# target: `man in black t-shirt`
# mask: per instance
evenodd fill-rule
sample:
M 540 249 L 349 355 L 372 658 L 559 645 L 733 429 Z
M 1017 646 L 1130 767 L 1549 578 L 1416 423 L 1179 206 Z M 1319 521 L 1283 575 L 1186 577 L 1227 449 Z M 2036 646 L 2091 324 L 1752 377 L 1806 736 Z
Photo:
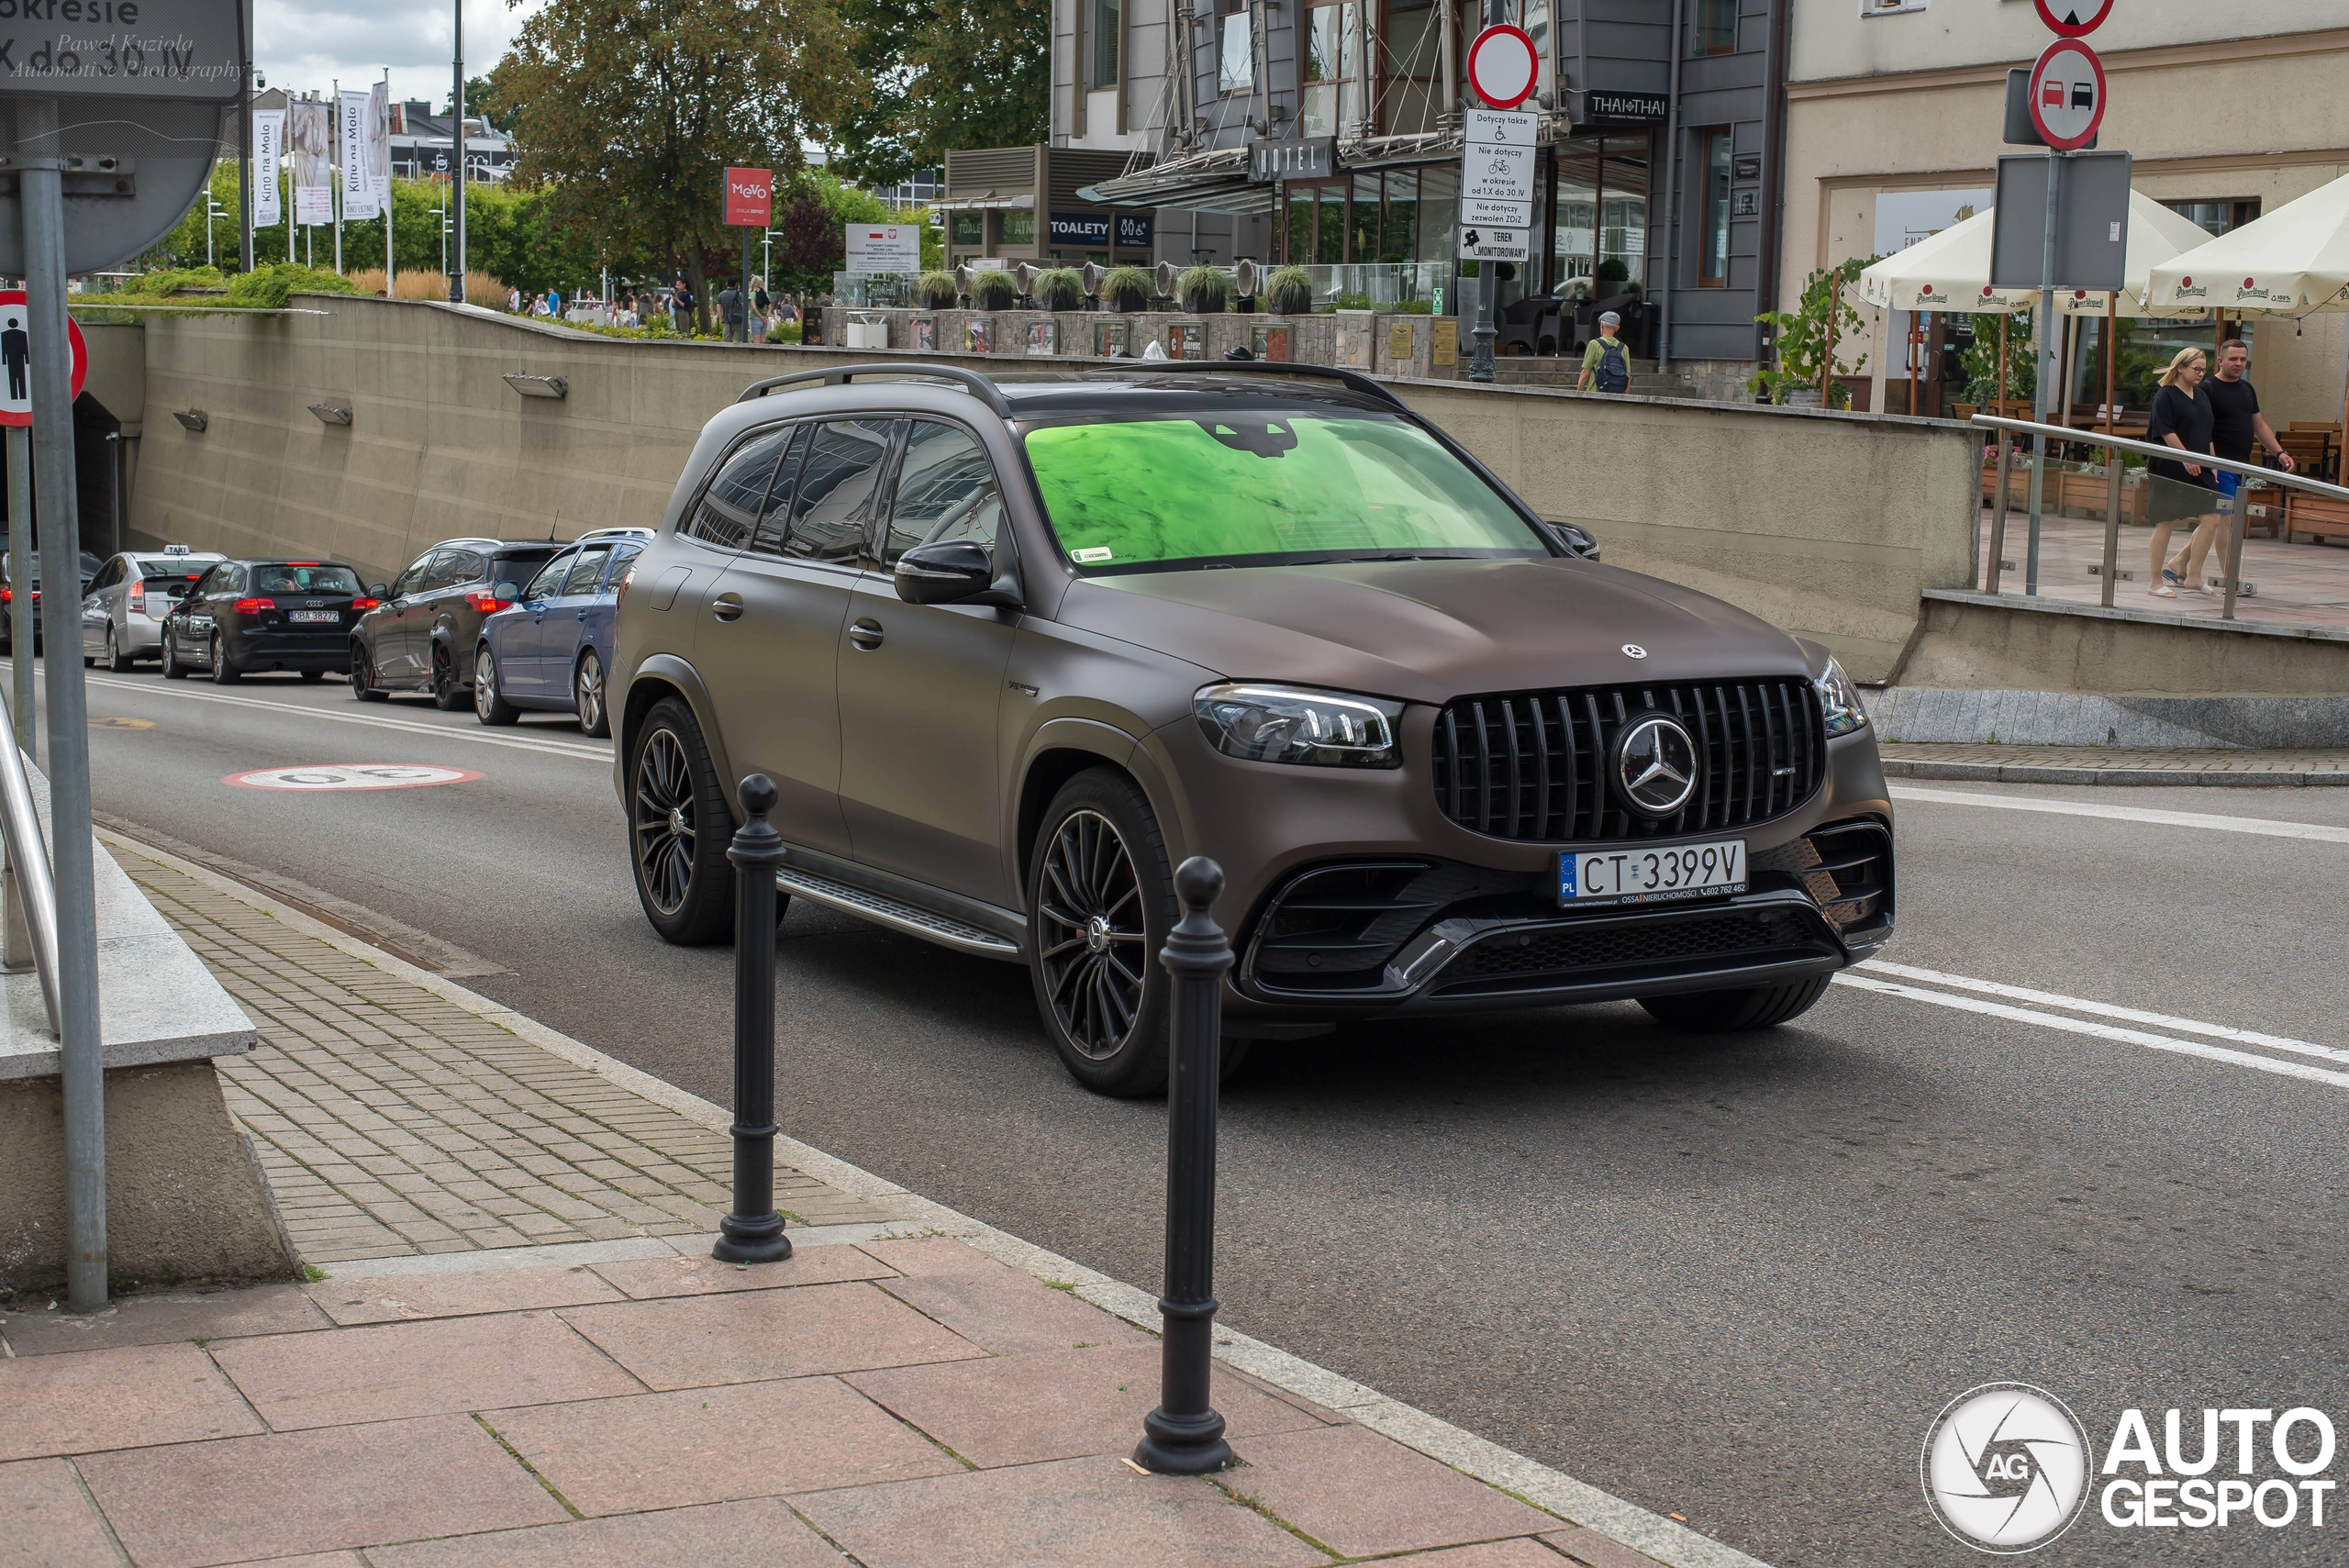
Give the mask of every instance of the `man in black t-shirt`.
M 2256 392 L 2245 377 L 2249 356 L 2246 343 L 2232 338 L 2220 345 L 2215 374 L 2203 387 L 2212 407 L 2211 453 L 2217 457 L 2248 462 L 2254 442 L 2287 473 L 2295 468 L 2260 412 Z M 2220 474 L 2222 492 L 2233 494 L 2225 482 L 2233 476 Z

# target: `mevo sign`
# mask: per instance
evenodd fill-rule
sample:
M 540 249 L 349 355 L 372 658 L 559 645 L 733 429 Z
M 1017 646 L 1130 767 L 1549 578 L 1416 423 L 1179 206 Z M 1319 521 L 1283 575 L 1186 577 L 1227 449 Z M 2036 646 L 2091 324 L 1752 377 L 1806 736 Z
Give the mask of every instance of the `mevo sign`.
M 769 169 L 729 167 L 725 170 L 725 226 L 766 228 L 772 225 L 773 172 Z

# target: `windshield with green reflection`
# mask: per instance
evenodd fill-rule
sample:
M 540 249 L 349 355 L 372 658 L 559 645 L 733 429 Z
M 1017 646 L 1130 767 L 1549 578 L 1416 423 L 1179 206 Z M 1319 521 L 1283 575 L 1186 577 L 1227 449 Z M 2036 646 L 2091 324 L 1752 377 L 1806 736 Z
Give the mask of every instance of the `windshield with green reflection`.
M 1051 525 L 1072 561 L 1088 574 L 1216 564 L 1270 565 L 1364 559 L 1546 555 L 1531 528 L 1494 489 L 1422 429 L 1402 419 L 1367 415 L 1291 414 L 1251 409 L 1183 417 L 1047 425 L 1029 430 L 1024 443 Z

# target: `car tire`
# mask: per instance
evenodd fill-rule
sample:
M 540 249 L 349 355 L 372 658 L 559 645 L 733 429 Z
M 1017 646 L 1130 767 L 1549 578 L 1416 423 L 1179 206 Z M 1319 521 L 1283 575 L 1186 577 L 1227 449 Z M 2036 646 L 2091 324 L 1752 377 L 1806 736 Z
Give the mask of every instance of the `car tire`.
M 631 869 L 644 912 L 656 931 L 674 946 L 706 946 L 729 940 L 733 933 L 733 874 L 725 851 L 734 826 L 724 792 L 694 716 L 683 699 L 672 695 L 653 705 L 631 740 L 627 775 Z
M 310 669 L 299 672 L 300 679 L 306 683 L 316 683 L 322 680 L 326 673 L 323 669 Z
M 240 676 L 227 651 L 224 638 L 216 631 L 209 640 L 210 678 L 217 684 L 234 684 Z
M 104 662 L 108 669 L 117 673 L 129 673 L 135 669 L 135 660 L 122 651 L 116 631 L 110 625 L 106 634 L 106 649 Z
M 450 650 L 445 646 L 435 646 L 430 674 L 430 691 L 434 706 L 441 711 L 456 711 L 469 700 L 469 695 L 462 695 L 454 676 L 453 662 Z
M 1044 1028 L 1069 1073 L 1090 1090 L 1119 1097 L 1144 1097 L 1163 1092 L 1168 1073 L 1169 981 L 1156 956 L 1175 917 L 1171 868 L 1160 828 L 1145 796 L 1130 778 L 1107 768 L 1080 773 L 1059 790 L 1042 817 L 1027 876 L 1036 950 L 1029 967 Z
M 591 648 L 584 653 L 574 673 L 573 688 L 574 704 L 583 734 L 592 738 L 605 738 L 610 735 L 605 673 L 600 656 Z
M 175 637 L 167 626 L 162 637 L 161 652 L 163 676 L 168 679 L 180 680 L 187 679 L 188 672 L 179 659 Z
M 484 726 L 502 727 L 516 724 L 520 712 L 505 699 L 498 685 L 495 654 L 484 643 L 476 651 L 474 662 L 473 709 L 478 721 Z
M 363 645 L 353 642 L 347 676 L 355 700 L 387 703 L 390 694 L 376 688 L 372 656 Z
M 1683 1033 L 1722 1034 L 1760 1030 L 1787 1023 L 1809 1010 L 1827 991 L 1831 976 L 1819 976 L 1776 985 L 1753 986 L 1639 998 L 1639 1005 L 1658 1023 Z

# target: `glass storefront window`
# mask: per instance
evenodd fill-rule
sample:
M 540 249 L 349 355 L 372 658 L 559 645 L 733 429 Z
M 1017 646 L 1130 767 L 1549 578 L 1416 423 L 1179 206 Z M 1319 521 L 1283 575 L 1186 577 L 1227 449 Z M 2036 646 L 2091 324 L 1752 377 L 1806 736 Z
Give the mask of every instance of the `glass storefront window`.
M 1359 263 L 1388 260 L 1381 252 L 1382 218 L 1381 201 L 1381 176 L 1375 172 L 1355 175 L 1353 180 L 1353 199 L 1349 236 L 1350 261 Z
M 1598 160 L 1576 143 L 1567 143 L 1558 149 L 1553 224 L 1554 274 L 1556 281 L 1591 277 L 1596 270 L 1598 214 Z
M 1381 261 L 1415 261 L 1421 259 L 1417 247 L 1419 173 L 1413 171 L 1395 171 L 1386 174 L 1386 209 L 1379 257 Z
M 1647 133 L 1605 138 L 1599 207 L 1598 260 L 1602 269 L 1610 261 L 1621 264 L 1625 282 L 1645 284 L 1650 167 L 1650 142 Z
M 1006 209 L 1001 216 L 1001 237 L 1004 247 L 1031 246 L 1035 239 L 1035 215 L 1032 209 Z
M 1731 154 L 1731 131 L 1727 128 L 1714 128 L 1700 132 L 1703 153 L 1703 177 L 1698 286 L 1702 287 L 1727 287 L 1729 268 Z
M 1338 184 L 1319 187 L 1319 217 L 1314 261 L 1323 264 L 1341 264 L 1344 260 L 1346 187 Z
M 1417 212 L 1418 234 L 1416 258 L 1425 261 L 1441 261 L 1451 254 L 1453 243 L 1453 230 L 1458 198 L 1458 167 L 1456 160 L 1453 164 L 1424 166 L 1419 171 Z
M 1251 18 L 1243 0 L 1227 0 L 1227 11 L 1222 19 L 1219 61 L 1219 91 L 1226 94 L 1252 90 L 1253 83 L 1253 60 Z
M 983 248 L 985 244 L 985 214 L 978 212 L 958 212 L 951 215 L 951 231 L 950 243 L 955 247 Z
M 1289 186 L 1287 232 L 1284 256 L 1289 263 L 1303 264 L 1313 258 L 1313 228 L 1315 193 L 1312 186 Z

